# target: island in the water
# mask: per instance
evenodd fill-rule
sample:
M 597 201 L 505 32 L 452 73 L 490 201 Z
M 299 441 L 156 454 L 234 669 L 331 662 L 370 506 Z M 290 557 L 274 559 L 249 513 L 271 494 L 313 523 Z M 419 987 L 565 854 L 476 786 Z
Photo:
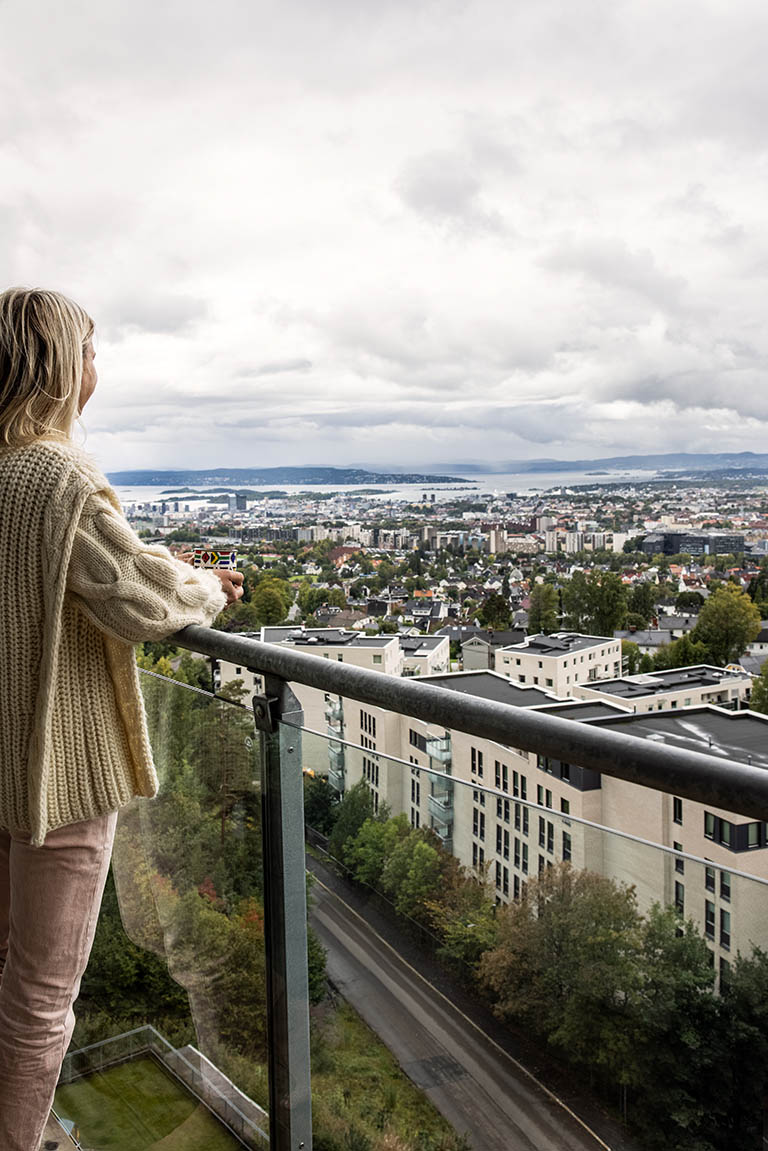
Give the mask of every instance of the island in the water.
M 198 486 L 216 484 L 271 486 L 280 484 L 301 485 L 388 485 L 461 483 L 461 477 L 415 473 L 374 472 L 358 468 L 316 467 L 273 467 L 269 468 L 223 468 L 192 470 L 128 470 L 109 473 L 108 478 L 115 486 L 160 486 L 177 488 L 188 485 Z

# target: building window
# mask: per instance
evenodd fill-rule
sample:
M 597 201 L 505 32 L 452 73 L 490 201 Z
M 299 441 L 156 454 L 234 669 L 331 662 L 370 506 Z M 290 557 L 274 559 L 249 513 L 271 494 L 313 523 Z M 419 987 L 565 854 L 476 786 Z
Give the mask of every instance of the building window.
M 561 779 L 566 782 L 570 782 L 570 763 L 561 763 Z
M 720 911 L 720 944 L 723 948 L 730 949 L 731 935 L 731 916 L 729 911 L 722 909 Z
M 523 874 L 528 874 L 529 864 L 529 860 L 528 845 L 524 843 L 522 845 L 522 870 Z
M 728 980 L 730 973 L 730 964 L 728 960 L 723 957 L 720 957 L 719 966 L 720 982 L 722 983 Z
M 720 874 L 720 896 L 722 900 L 730 901 L 731 895 L 731 878 L 730 873 L 723 871 Z
M 673 822 L 682 826 L 683 820 L 683 807 L 682 800 L 678 797 L 673 797 Z
M 545 804 L 547 808 L 552 808 L 553 804 L 552 791 L 547 789 L 545 793 Z
M 522 827 L 523 835 L 526 836 L 529 834 L 529 812 L 528 808 L 523 808 L 523 825 Z
M 684 914 L 684 886 L 682 883 L 675 881 L 675 909 L 680 915 Z
M 500 761 L 496 760 L 495 763 L 495 787 L 500 790 L 501 787 L 501 766 Z
M 483 777 L 483 752 L 480 750 L 473 747 L 471 749 L 471 772 L 481 778 Z
M 521 808 L 519 803 L 515 803 L 514 822 L 515 831 L 519 831 L 521 826 Z
M 509 791 L 509 776 L 508 772 L 509 770 L 507 764 L 502 764 L 502 789 L 505 793 Z
M 562 857 L 564 861 L 570 861 L 572 857 L 572 848 L 571 835 L 566 832 L 562 832 Z
M 502 877 L 502 867 L 500 863 L 496 861 L 495 868 L 495 885 L 497 889 L 501 889 Z
M 496 853 L 501 855 L 502 845 L 502 828 L 497 825 L 496 830 Z
M 510 820 L 510 801 L 505 799 L 503 802 L 503 818 L 505 823 L 509 824 Z
M 684 874 L 684 860 L 681 858 L 675 858 L 675 869 L 677 873 Z M 673 846 L 676 851 L 682 851 L 683 847 L 681 843 L 673 842 Z
M 705 904 L 705 934 L 708 939 L 715 940 L 715 904 L 706 899 Z
M 720 833 L 719 842 L 726 847 L 730 847 L 732 840 L 732 824 L 728 821 L 721 818 L 719 821 L 720 825 Z
M 544 847 L 546 840 L 546 822 L 543 817 L 539 817 L 538 842 L 540 847 Z
M 550 854 L 554 852 L 554 826 L 552 822 L 547 822 L 547 850 Z
M 382 654 L 374 654 L 372 658 L 374 665 L 382 665 Z
M 520 794 L 519 781 L 520 777 L 518 772 L 513 770 L 513 796 L 518 797 Z
M 704 828 L 704 836 L 709 839 L 714 839 L 715 833 L 715 816 L 711 813 L 705 811 Z
M 713 892 L 715 891 L 715 872 L 714 868 L 707 866 L 705 869 L 705 884 L 706 890 Z
M 747 824 L 747 845 L 749 849 L 760 847 L 760 824 L 756 822 Z
M 516 874 L 513 878 L 514 892 L 514 896 L 515 900 L 518 900 L 520 896 L 520 878 Z
M 514 840 L 514 866 L 519 869 L 521 864 L 521 851 L 520 840 L 516 838 Z
M 570 814 L 570 800 L 561 797 L 560 805 L 560 809 L 562 813 L 566 815 Z
M 508 868 L 504 867 L 503 870 L 503 886 L 502 888 L 504 896 L 509 894 L 509 873 Z

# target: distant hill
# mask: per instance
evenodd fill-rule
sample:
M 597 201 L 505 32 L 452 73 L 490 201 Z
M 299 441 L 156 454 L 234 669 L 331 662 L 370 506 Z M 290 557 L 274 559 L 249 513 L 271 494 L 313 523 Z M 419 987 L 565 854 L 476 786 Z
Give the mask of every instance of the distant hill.
M 163 486 L 169 488 L 191 486 L 230 484 L 240 486 L 272 486 L 284 484 L 328 485 L 412 484 L 461 483 L 461 479 L 457 476 L 416 473 L 374 472 L 358 468 L 312 467 L 275 467 L 271 468 L 220 468 L 201 470 L 128 470 L 108 473 L 111 484 L 123 486 Z
M 452 465 L 437 464 L 436 467 L 450 466 L 459 470 L 464 474 L 512 473 L 521 474 L 542 472 L 583 471 L 594 469 L 617 470 L 640 470 L 690 472 L 727 470 L 768 472 L 768 454 L 746 452 L 729 453 L 673 453 L 606 457 L 591 459 L 565 460 L 548 458 L 534 459 L 513 459 L 492 464 L 479 462 L 461 463 L 455 460 Z

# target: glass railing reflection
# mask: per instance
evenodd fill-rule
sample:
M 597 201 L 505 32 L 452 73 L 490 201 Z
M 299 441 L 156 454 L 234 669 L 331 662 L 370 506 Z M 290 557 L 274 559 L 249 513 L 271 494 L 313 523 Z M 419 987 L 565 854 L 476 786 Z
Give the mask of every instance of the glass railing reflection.
M 78 1022 L 56 1096 L 55 1110 L 85 1148 L 97 1149 L 183 1145 L 187 1151 L 232 1146 L 267 1147 L 267 1052 L 259 750 L 249 699 L 233 684 L 218 699 L 199 686 L 207 665 L 184 656 L 178 675 L 188 682 L 148 673 L 141 675 L 152 745 L 161 785 L 157 799 L 135 802 L 120 812 L 111 872 L 92 956 L 76 1010 Z

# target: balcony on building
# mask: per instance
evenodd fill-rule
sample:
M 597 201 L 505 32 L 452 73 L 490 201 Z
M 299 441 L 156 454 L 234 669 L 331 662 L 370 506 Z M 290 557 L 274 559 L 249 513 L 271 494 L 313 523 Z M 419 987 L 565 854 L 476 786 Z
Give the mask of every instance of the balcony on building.
M 442 737 L 435 737 L 427 738 L 426 743 L 426 754 L 446 766 L 450 765 L 452 757 L 451 740 L 449 734 Z

